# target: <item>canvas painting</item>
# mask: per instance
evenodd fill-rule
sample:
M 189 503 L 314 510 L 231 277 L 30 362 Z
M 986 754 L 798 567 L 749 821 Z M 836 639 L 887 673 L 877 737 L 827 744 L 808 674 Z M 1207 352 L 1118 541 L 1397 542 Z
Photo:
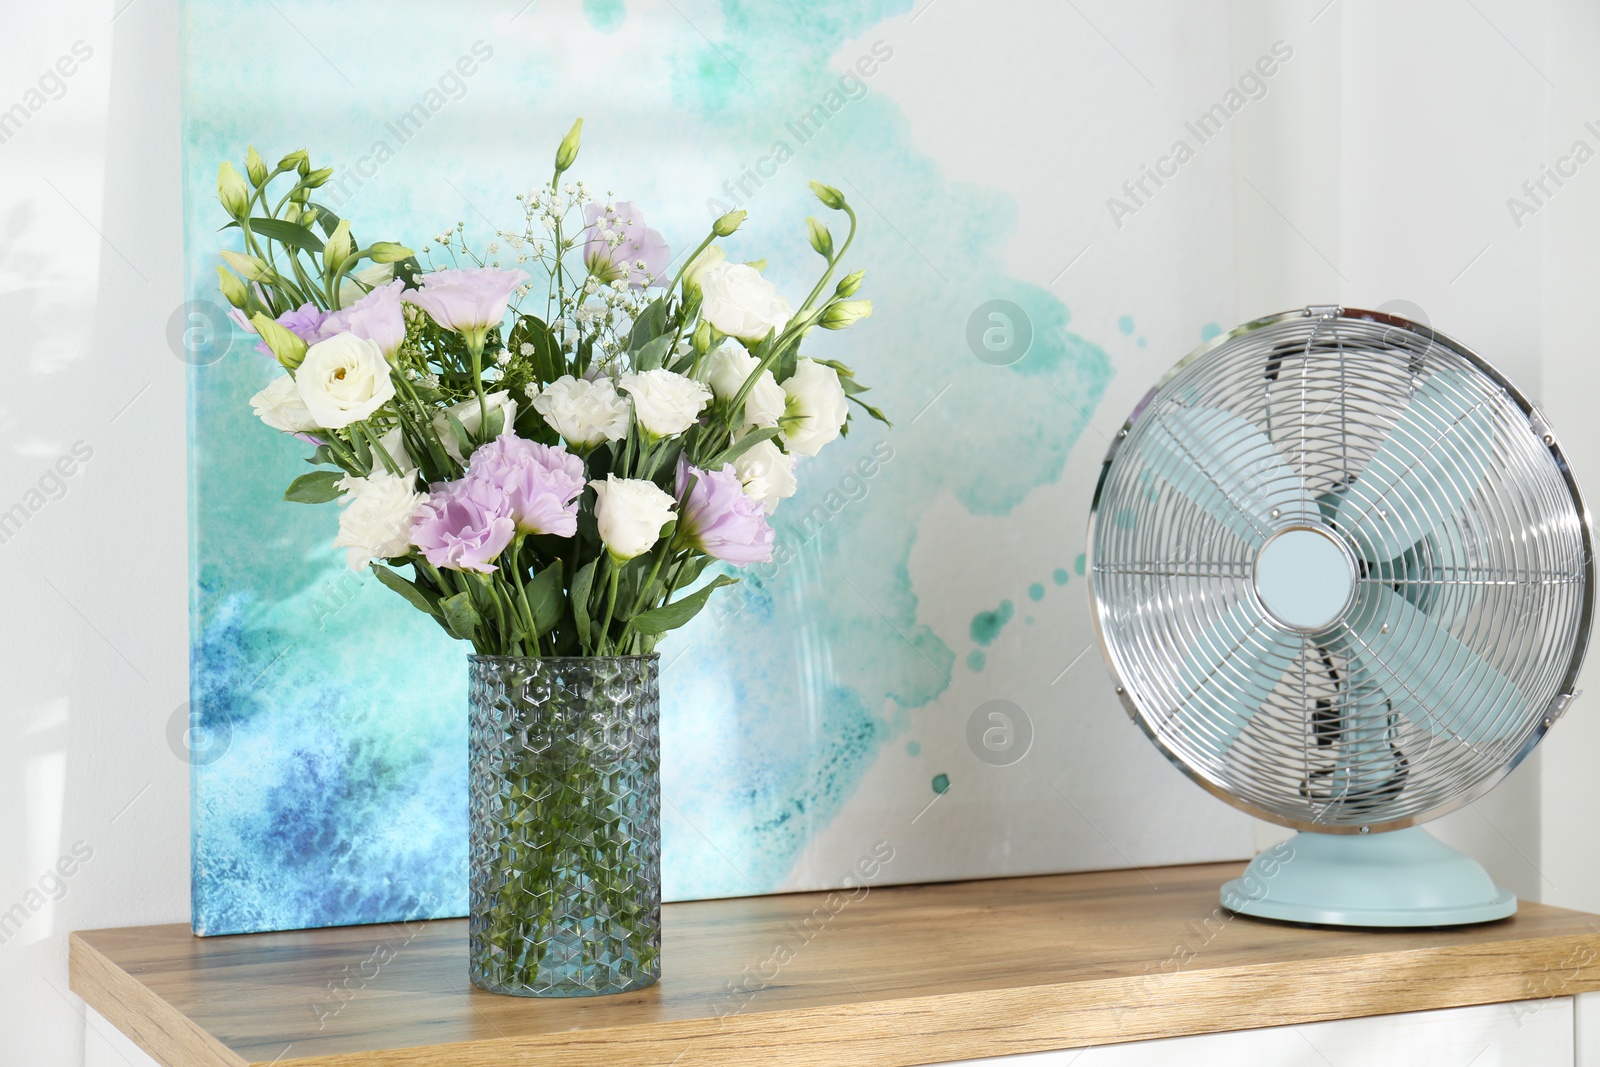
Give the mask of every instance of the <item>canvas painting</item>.
M 749 219 L 729 247 L 774 250 L 768 276 L 789 293 L 808 283 L 806 216 L 818 211 L 808 179 L 837 185 L 862 216 L 854 261 L 866 269 L 874 317 L 814 347 L 857 368 L 893 428 L 857 417 L 847 440 L 808 460 L 800 492 L 774 512 L 774 561 L 726 571 L 741 581 L 662 645 L 663 894 L 669 900 L 775 893 L 866 880 L 882 884 L 1239 858 L 1251 853 L 1249 821 L 1199 793 L 1155 753 L 1116 704 L 1092 639 L 1083 555 L 1089 497 L 1110 437 L 1163 369 L 1235 317 L 1231 163 L 1223 121 L 1203 140 L 1169 121 L 1176 101 L 1200 115 L 1232 85 L 1225 3 L 1169 4 L 1159 17 L 1109 6 L 1032 4 L 1036 27 L 1020 37 L 964 0 L 822 0 L 807 4 L 618 0 L 459 5 L 295 0 L 185 0 L 183 61 L 186 258 L 194 307 L 215 309 L 218 251 L 233 247 L 214 193 L 218 164 L 255 146 L 271 160 L 299 147 L 336 172 L 320 196 L 362 231 L 438 250 L 437 234 L 456 229 L 482 248 L 523 218 L 517 197 L 548 179 L 550 152 L 576 117 L 585 121 L 577 178 L 641 207 L 677 254 L 690 250 L 720 213 L 742 208 Z M 194 929 L 212 934 L 462 915 L 467 907 L 466 651 L 331 547 L 337 514 L 278 500 L 310 452 L 251 420 L 247 400 L 276 374 L 274 363 L 220 318 L 216 358 L 191 368 L 192 709 L 209 744 L 192 758 Z

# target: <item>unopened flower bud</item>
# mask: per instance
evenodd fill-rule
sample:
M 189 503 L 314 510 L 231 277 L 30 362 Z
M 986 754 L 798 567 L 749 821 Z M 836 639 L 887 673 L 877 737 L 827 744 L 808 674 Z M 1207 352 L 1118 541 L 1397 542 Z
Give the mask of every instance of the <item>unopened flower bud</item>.
M 258 187 L 267 179 L 268 173 L 265 163 L 254 146 L 249 146 L 246 161 L 246 173 L 251 183 Z
M 825 258 L 831 258 L 833 250 L 833 241 L 828 228 L 814 217 L 808 217 L 807 221 L 809 241 L 814 250 Z
M 225 161 L 219 166 L 217 185 L 219 199 L 229 215 L 236 219 L 245 217 L 248 213 L 250 192 L 244 181 L 229 162 Z
M 852 300 L 836 302 L 825 309 L 817 324 L 826 329 L 837 330 L 848 328 L 861 319 L 870 316 L 872 312 L 871 300 Z
M 342 218 L 326 241 L 323 252 L 323 260 L 327 272 L 336 272 L 352 252 L 352 243 L 349 220 Z
M 731 235 L 738 230 L 748 213 L 743 210 L 733 210 L 719 217 L 714 223 L 712 228 L 715 235 L 723 238 Z
M 302 185 L 306 188 L 317 188 L 324 184 L 333 174 L 333 168 L 319 168 L 302 175 Z
M 243 254 L 223 249 L 220 254 L 226 263 L 247 281 L 258 282 L 268 278 L 272 273 L 264 261 L 252 255 Z
M 303 361 L 307 350 L 307 345 L 301 338 L 263 313 L 259 312 L 252 317 L 251 321 L 258 334 L 284 368 L 291 372 L 297 369 Z
M 555 167 L 557 174 L 565 171 L 571 167 L 577 158 L 581 137 L 582 119 L 578 118 L 558 146 L 555 158 Z
M 375 263 L 393 263 L 402 261 L 415 255 L 414 251 L 407 247 L 393 242 L 376 242 L 369 248 L 369 258 Z M 342 220 L 340 226 L 344 225 Z
M 308 157 L 306 150 L 300 149 L 285 155 L 276 166 L 279 171 L 290 171 L 306 164 Z
M 842 210 L 846 204 L 842 193 L 836 188 L 816 181 L 810 181 L 809 187 L 823 204 L 831 209 Z
M 867 272 L 863 269 L 851 273 L 839 282 L 835 291 L 836 296 L 840 298 L 848 298 L 858 290 Z
M 224 267 L 218 266 L 217 270 L 219 278 L 219 290 L 234 308 L 244 308 L 248 300 L 248 291 L 243 281 L 236 275 Z

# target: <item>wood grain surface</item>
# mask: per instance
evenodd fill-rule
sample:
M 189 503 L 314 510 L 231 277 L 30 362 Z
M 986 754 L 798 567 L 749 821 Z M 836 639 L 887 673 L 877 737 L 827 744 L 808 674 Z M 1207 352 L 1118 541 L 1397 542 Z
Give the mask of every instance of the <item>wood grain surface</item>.
M 464 919 L 197 939 L 182 925 L 86 931 L 71 937 L 71 988 L 159 1061 L 167 1065 L 314 1067 L 492 1067 L 788 1067 L 794 1065 L 888 1067 L 1571 994 L 1600 989 L 1600 917 L 1527 903 L 1513 919 L 1476 927 L 1396 932 L 1305 928 L 1234 917 L 1217 907 L 1218 887 L 1241 866 L 1222 864 L 871 889 L 857 894 L 804 894 L 673 904 L 664 908 L 664 974 L 659 985 L 633 993 L 581 1000 L 531 1000 L 484 994 L 468 985 Z

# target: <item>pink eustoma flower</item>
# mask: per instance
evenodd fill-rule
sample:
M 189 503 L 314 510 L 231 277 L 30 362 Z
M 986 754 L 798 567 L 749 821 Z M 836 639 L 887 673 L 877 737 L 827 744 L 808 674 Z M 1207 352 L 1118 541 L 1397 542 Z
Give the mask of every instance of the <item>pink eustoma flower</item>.
M 670 250 L 663 236 L 657 231 L 646 226 L 642 214 L 632 202 L 618 201 L 611 205 L 611 211 L 595 201 L 585 205 L 584 212 L 588 233 L 584 247 L 584 262 L 591 272 L 605 282 L 624 278 L 632 288 L 644 288 L 660 278 L 670 262 Z M 614 246 L 611 237 L 620 238 Z
M 710 556 L 739 566 L 772 560 L 774 535 L 761 503 L 747 495 L 733 465 L 728 464 L 718 471 L 706 471 L 692 466 L 680 458 L 676 481 L 676 492 L 681 500 L 691 475 L 696 479 L 682 506 L 679 519 L 680 536 Z
M 485 480 L 465 478 L 436 485 L 412 518 L 410 540 L 435 567 L 491 573 L 496 569 L 495 560 L 515 536 L 516 528 L 507 496 Z
M 520 270 L 505 271 L 492 268 L 447 269 L 421 275 L 422 288 L 405 292 L 403 299 L 420 307 L 441 327 L 464 335 L 480 344 L 486 332 L 503 320 L 511 295 L 529 275 Z
M 467 477 L 488 483 L 507 498 L 517 531 L 524 534 L 550 534 L 571 537 L 576 531 L 578 508 L 577 500 L 585 485 L 583 462 L 560 446 L 548 446 L 505 433 L 481 446 L 472 454 Z

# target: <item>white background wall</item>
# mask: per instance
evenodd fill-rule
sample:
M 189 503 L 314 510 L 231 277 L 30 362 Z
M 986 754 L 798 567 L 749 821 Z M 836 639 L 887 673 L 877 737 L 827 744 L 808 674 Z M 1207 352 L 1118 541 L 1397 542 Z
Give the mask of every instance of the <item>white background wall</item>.
M 94 54 L 0 151 L 0 511 L 26 499 L 49 467 L 81 440 L 94 454 L 0 549 L 8 608 L 0 622 L 0 667 L 7 684 L 0 734 L 0 911 L 56 892 L 0 950 L 0 1062 L 52 1067 L 82 1062 L 83 1005 L 66 989 L 66 930 L 187 919 L 187 772 L 167 727 L 186 697 L 184 366 L 167 341 L 168 318 L 181 302 L 178 143 L 178 19 L 175 0 L 119 0 L 115 4 L 8 5 L 0 15 L 0 110 L 10 106 L 80 39 Z M 1295 59 L 1234 123 L 1240 319 L 1316 301 L 1375 306 L 1402 299 L 1499 364 L 1545 404 L 1579 471 L 1600 494 L 1600 370 L 1591 352 L 1591 309 L 1600 290 L 1600 159 L 1588 165 L 1518 229 L 1505 202 L 1580 136 L 1600 150 L 1583 121 L 1600 119 L 1600 12 L 1581 2 L 1307 0 L 1270 4 L 1236 2 L 1233 15 L 1234 67 L 1242 69 L 1279 38 L 1295 47 Z M 1590 765 L 1600 734 L 1592 699 L 1579 701 L 1536 758 L 1491 797 L 1441 823 L 1441 834 L 1484 858 L 1498 877 L 1525 896 L 1600 910 L 1600 864 L 1587 823 L 1600 808 L 1600 778 Z M 46 873 L 80 841 L 93 855 L 60 887 Z
M 27 901 L 59 859 L 81 841 L 93 854 L 0 950 L 0 1064 L 54 1067 L 82 1062 L 83 1004 L 67 990 L 66 931 L 78 928 L 184 920 L 188 903 L 187 767 L 168 745 L 167 720 L 187 696 L 184 366 L 167 345 L 166 320 L 180 301 L 178 18 L 174 0 L 117 0 L 120 13 L 108 3 L 0 4 L 0 108 L 9 108 L 79 40 L 93 51 L 56 99 L 49 99 L 0 149 L 0 486 L 0 511 L 22 501 L 56 460 L 81 440 L 93 455 L 0 549 L 5 602 L 0 637 L 0 911 Z

